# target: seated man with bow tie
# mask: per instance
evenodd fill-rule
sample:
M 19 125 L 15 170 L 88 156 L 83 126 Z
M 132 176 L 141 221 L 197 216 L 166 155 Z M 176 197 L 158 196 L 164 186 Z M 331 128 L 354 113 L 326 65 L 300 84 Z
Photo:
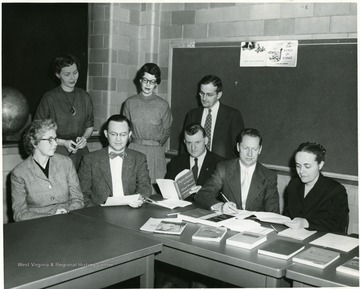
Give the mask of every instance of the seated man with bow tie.
M 218 163 L 214 173 L 195 196 L 194 200 L 197 205 L 206 209 L 210 209 L 229 214 L 236 213 L 238 209 L 253 211 L 262 211 L 279 213 L 279 196 L 277 188 L 277 174 L 257 162 L 262 149 L 262 138 L 259 132 L 255 129 L 248 128 L 241 130 L 237 137 L 237 149 L 239 153 L 239 158 Z
M 84 195 L 84 200 L 85 206 L 91 206 L 105 203 L 108 197 L 140 194 L 139 201 L 132 205 L 137 206 L 142 205 L 143 200 L 151 195 L 151 187 L 149 174 L 145 155 L 141 153 L 127 148 L 126 146 L 131 136 L 131 123 L 125 116 L 116 114 L 112 116 L 107 120 L 104 131 L 105 136 L 108 140 L 109 146 L 86 155 L 82 160 L 78 174 L 82 191 Z

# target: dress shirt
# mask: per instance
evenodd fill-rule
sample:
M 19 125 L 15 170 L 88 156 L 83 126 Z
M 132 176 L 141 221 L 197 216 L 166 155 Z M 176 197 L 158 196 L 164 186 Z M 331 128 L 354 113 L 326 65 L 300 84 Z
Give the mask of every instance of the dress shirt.
M 240 168 L 241 172 L 240 174 L 241 180 L 240 178 L 241 188 L 241 198 L 242 204 L 244 211 L 246 208 L 246 202 L 249 190 L 251 184 L 251 180 L 256 167 L 256 163 L 253 165 L 249 167 L 246 166 L 242 164 L 240 160 L 239 159 L 240 164 Z
M 214 106 L 210 108 L 211 110 L 212 121 L 211 126 L 211 135 L 210 152 L 212 149 L 213 142 L 214 136 L 214 130 L 216 122 L 216 120 L 220 104 L 220 103 L 218 100 L 214 105 Z M 208 108 L 204 108 L 201 121 L 201 126 L 203 127 L 205 126 L 206 116 L 208 115 L 209 111 L 209 109 Z
M 200 177 L 199 176 L 201 169 L 203 163 L 206 155 L 206 151 L 205 149 L 204 153 L 197 157 L 198 161 L 198 176 L 196 177 Z M 193 157 L 191 155 L 190 158 L 190 171 L 195 164 L 195 161 Z
M 109 158 L 111 174 L 112 186 L 113 192 L 112 190 L 113 196 L 114 197 L 119 197 L 124 196 L 123 186 L 122 181 L 122 174 L 123 158 L 119 157 L 112 158 L 114 159 Z M 119 153 L 115 151 L 114 151 L 109 148 L 109 153 L 112 151 L 116 153 Z

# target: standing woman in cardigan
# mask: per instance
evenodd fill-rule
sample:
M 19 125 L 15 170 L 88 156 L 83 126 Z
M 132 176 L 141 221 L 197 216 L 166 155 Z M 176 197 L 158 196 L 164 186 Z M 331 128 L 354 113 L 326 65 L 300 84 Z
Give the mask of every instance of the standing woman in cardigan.
M 57 123 L 58 145 L 56 153 L 68 156 L 72 159 L 77 171 L 83 155 L 89 152 L 87 145 L 87 139 L 92 135 L 94 118 L 93 115 L 93 106 L 90 95 L 84 90 L 75 86 L 77 82 L 79 75 L 80 64 L 78 59 L 74 56 L 70 54 L 64 54 L 56 57 L 52 64 L 52 71 L 56 77 L 60 80 L 60 85 L 52 90 L 45 93 L 41 100 L 36 112 L 34 119 L 44 119 L 51 118 Z
M 149 173 L 153 187 L 153 193 L 157 178 L 164 178 L 166 171 L 165 149 L 164 145 L 171 133 L 172 117 L 171 111 L 168 103 L 154 92 L 155 88 L 161 83 L 161 72 L 159 66 L 153 63 L 147 63 L 139 70 L 139 74 L 140 93 L 132 96 L 126 100 L 123 110 L 123 114 L 130 120 L 133 126 L 133 130 L 132 139 L 129 148 L 139 151 L 145 154 L 147 158 Z

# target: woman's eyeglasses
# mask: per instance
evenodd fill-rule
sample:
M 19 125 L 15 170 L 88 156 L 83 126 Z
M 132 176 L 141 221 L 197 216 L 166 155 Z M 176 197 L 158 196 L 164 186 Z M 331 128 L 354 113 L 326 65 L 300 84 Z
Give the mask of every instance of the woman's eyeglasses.
M 155 80 L 150 80 L 146 78 L 141 78 L 141 82 L 145 84 L 149 84 L 148 83 L 152 85 L 156 85 L 157 83 L 157 81 Z
M 42 140 L 46 140 L 50 143 L 48 144 L 53 144 L 55 141 L 57 144 L 58 138 L 57 137 L 53 138 L 54 137 L 50 137 L 46 139 L 40 139 Z

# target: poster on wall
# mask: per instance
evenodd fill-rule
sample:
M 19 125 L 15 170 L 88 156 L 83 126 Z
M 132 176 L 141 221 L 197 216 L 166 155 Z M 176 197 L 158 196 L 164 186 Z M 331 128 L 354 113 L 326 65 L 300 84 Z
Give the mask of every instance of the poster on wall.
M 290 41 L 268 41 L 246 42 L 241 42 L 240 55 L 240 67 L 262 67 L 266 66 L 271 67 L 296 67 L 297 63 L 298 45 L 298 40 L 292 40 Z

